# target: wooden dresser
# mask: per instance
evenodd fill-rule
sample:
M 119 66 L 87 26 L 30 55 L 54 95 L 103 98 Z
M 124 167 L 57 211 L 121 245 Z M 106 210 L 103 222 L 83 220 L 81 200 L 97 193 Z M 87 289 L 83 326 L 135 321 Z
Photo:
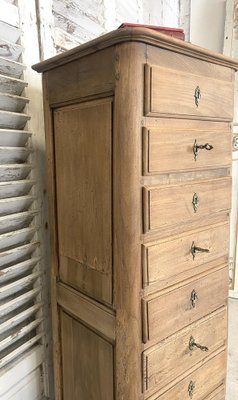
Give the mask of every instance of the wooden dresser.
M 233 111 L 234 73 L 238 65 L 236 61 L 147 29 L 132 28 L 115 31 L 32 67 L 39 72 L 43 72 L 44 101 L 49 183 L 49 201 L 52 251 L 52 301 L 55 389 L 57 400 L 225 400 L 226 371 L 229 218 L 231 203 L 231 126 Z

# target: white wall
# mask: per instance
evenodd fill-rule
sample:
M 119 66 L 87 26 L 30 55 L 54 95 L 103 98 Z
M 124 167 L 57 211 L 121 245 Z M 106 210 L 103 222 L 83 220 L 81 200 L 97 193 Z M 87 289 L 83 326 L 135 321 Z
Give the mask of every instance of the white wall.
M 202 47 L 222 53 L 223 52 L 224 30 L 225 21 L 226 5 L 226 0 L 191 0 L 191 10 L 190 33 L 190 41 Z

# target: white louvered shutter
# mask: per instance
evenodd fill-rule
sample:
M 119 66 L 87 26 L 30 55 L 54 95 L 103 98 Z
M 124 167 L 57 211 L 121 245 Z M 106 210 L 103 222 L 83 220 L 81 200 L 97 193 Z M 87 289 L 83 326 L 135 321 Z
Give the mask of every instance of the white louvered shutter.
M 42 271 L 40 267 L 40 244 L 37 238 L 37 220 L 38 213 L 34 196 L 36 183 L 33 178 L 34 164 L 33 160 L 31 132 L 28 131 L 28 122 L 30 118 L 24 111 L 29 101 L 26 96 L 28 83 L 24 81 L 24 72 L 25 68 L 22 61 L 21 31 L 19 27 L 19 18 L 16 6 L 13 1 L 4 2 L 0 0 L 0 6 L 5 8 L 5 12 L 0 14 L 0 21 L 4 17 L 0 24 L 0 373 L 31 348 L 42 340 L 43 330 L 41 324 L 43 319 L 41 295 L 41 279 Z

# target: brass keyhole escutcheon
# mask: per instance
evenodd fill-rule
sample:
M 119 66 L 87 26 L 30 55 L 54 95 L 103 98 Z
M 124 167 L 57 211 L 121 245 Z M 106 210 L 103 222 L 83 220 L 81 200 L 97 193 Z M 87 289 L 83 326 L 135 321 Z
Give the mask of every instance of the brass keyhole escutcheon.
M 193 336 L 191 336 L 189 342 L 189 350 L 192 351 L 193 351 L 195 347 L 196 348 L 200 349 L 202 351 L 207 352 L 209 351 L 208 347 L 200 344 L 196 342 Z
M 193 207 L 194 208 L 194 212 L 197 212 L 198 207 L 199 203 L 199 197 L 197 193 L 194 193 L 192 201 Z
M 197 252 L 208 253 L 210 252 L 210 250 L 205 248 L 203 248 L 196 246 L 194 241 L 192 242 L 191 251 L 193 258 L 194 261 Z
M 204 149 L 205 150 L 209 151 L 213 149 L 213 146 L 211 144 L 207 143 L 199 145 L 197 142 L 196 138 L 193 146 L 193 150 L 194 156 L 195 161 L 197 161 L 199 151 Z
M 194 93 L 195 103 L 197 107 L 198 107 L 201 100 L 201 91 L 199 86 L 197 86 Z
M 190 298 L 192 307 L 194 308 L 196 307 L 196 303 L 198 298 L 198 296 L 195 289 L 193 289 L 191 293 L 191 297 Z
M 195 383 L 192 381 L 191 380 L 188 386 L 188 391 L 190 399 L 192 399 L 194 393 L 195 387 Z

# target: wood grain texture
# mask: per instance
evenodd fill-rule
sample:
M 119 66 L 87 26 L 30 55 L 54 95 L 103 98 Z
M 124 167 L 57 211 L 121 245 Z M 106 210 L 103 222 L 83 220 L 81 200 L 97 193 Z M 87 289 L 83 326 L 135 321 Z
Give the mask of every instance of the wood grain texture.
M 147 175 L 188 171 L 196 171 L 202 169 L 212 169 L 223 166 L 230 166 L 231 162 L 231 134 L 230 130 L 226 130 L 226 124 L 220 126 L 218 130 L 212 128 L 212 122 L 209 128 L 204 126 L 204 130 L 199 130 L 199 126 L 194 122 L 187 125 L 187 121 L 180 120 L 180 124 L 176 119 L 177 124 L 171 124 L 171 120 L 166 120 L 166 122 L 158 120 L 158 127 L 147 127 L 143 128 L 143 173 Z M 195 140 L 197 145 L 202 145 L 209 144 L 214 147 L 209 151 L 205 149 L 198 150 L 197 160 L 195 160 L 194 150 Z M 176 157 L 176 163 L 174 162 Z
M 112 345 L 78 322 L 64 312 L 61 312 L 62 357 L 63 371 L 63 395 L 64 400 L 76 399 L 85 400 L 113 400 L 113 349 Z
M 202 399 L 207 400 L 224 400 L 225 398 L 224 384 L 225 380 L 225 372 L 224 365 L 226 365 L 226 352 L 222 351 L 220 354 L 213 358 L 193 372 L 176 384 L 166 392 L 162 394 L 155 395 L 149 398 L 149 400 L 182 400 L 180 399 L 190 400 L 188 389 L 189 385 L 191 381 L 195 383 L 195 387 L 192 399 L 194 400 L 198 400 Z
M 155 47 L 164 49 L 181 54 L 187 55 L 196 59 L 207 61 L 211 63 L 225 66 L 236 70 L 238 68 L 238 64 L 236 60 L 211 51 L 171 37 L 152 30 L 149 30 L 145 28 L 128 28 L 124 29 L 116 30 L 104 35 L 67 52 L 67 54 L 63 54 L 53 57 L 50 59 L 37 64 L 32 67 L 37 71 L 42 72 L 47 71 L 55 67 L 86 56 L 108 47 L 117 45 L 124 42 L 141 42 L 151 46 L 148 47 Z
M 63 282 L 78 289 L 103 302 L 112 303 L 112 287 L 111 283 L 112 269 L 112 243 L 111 202 L 111 163 L 112 107 L 111 98 L 57 109 L 54 113 L 54 132 L 55 142 L 58 227 L 60 278 Z
M 55 400 L 62 400 L 62 380 L 61 357 L 60 330 L 59 313 L 57 302 L 57 283 L 59 279 L 58 250 L 57 227 L 57 207 L 56 198 L 55 175 L 54 135 L 53 126 L 53 113 L 48 100 L 48 74 L 44 74 L 43 79 L 44 112 L 44 120 L 46 132 L 46 148 L 47 170 L 47 178 L 49 217 L 51 263 L 51 306 L 52 328 L 53 335 L 52 336 L 53 360 L 54 386 L 54 390 Z
M 220 387 L 208 396 L 205 400 L 224 400 L 226 395 L 226 391 L 224 385 L 223 385 Z
M 144 187 L 150 186 L 154 186 L 162 184 L 164 185 L 167 184 L 183 183 L 182 182 L 188 183 L 192 181 L 209 180 L 230 176 L 231 176 L 231 166 L 227 167 L 223 167 L 214 169 L 206 169 L 202 170 L 198 169 L 195 171 L 186 171 L 179 173 L 166 173 L 153 175 L 141 176 L 141 182 Z
M 189 223 L 194 221 L 203 219 L 203 223 L 206 223 L 206 217 L 210 217 L 213 214 L 220 212 L 229 211 L 231 200 L 231 179 L 228 177 L 223 179 L 205 180 L 186 184 L 162 185 L 158 187 L 148 187 L 144 188 L 144 231 L 155 230 L 169 226 L 186 224 L 189 229 Z M 194 193 L 198 194 L 199 202 L 198 207 L 196 212 L 194 211 L 193 200 Z
M 232 82 L 234 79 L 234 72 L 231 68 L 211 62 L 207 62 L 207 60 L 196 58 L 198 57 L 192 57 L 187 54 L 183 54 L 179 52 L 171 51 L 169 49 L 157 48 L 153 46 L 147 46 L 147 63 L 150 65 L 155 65 L 166 68 L 178 70 L 184 73 L 199 75 L 209 78 L 217 79 L 223 81 Z
M 233 71 L 238 64 L 224 57 L 141 29 L 129 30 L 112 33 L 34 67 L 44 72 L 45 98 L 50 198 L 52 253 L 52 298 L 56 400 L 146 400 L 159 400 L 188 399 L 188 386 L 192 378 L 197 380 L 194 398 L 198 400 L 220 396 L 224 388 L 226 359 L 226 303 L 228 289 L 227 244 L 228 220 L 230 209 L 230 154 Z M 152 68 L 152 79 L 146 90 L 148 95 L 152 94 L 153 105 L 164 104 L 163 118 L 144 117 L 144 75 L 146 61 Z M 207 84 L 207 92 L 202 88 L 202 98 L 197 110 L 190 107 L 191 89 L 195 85 Z M 215 152 L 200 152 L 195 163 L 192 149 L 195 139 L 203 143 L 212 141 Z M 209 353 L 187 350 L 189 337 L 193 334 L 196 340 L 209 347 Z M 198 247 L 209 248 L 209 253 L 198 253 L 192 260 L 191 247 L 193 240 Z M 195 192 L 200 197 L 196 214 L 192 202 Z M 196 302 L 192 307 L 191 294 L 195 290 L 197 294 Z M 172 91 L 173 74 L 177 98 Z M 180 103 L 178 90 L 183 90 Z M 174 143 L 177 150 L 177 160 L 174 154 Z M 164 85 L 169 88 L 161 94 Z M 218 84 L 222 91 L 216 93 Z
M 145 115 L 151 115 L 153 116 L 161 114 L 175 115 L 177 114 L 186 117 L 206 117 L 220 119 L 232 120 L 233 112 L 233 86 L 232 82 L 221 82 L 213 78 L 208 78 L 207 76 L 197 75 L 190 73 L 184 73 L 178 70 L 155 66 L 146 65 L 145 76 Z M 195 89 L 199 86 L 201 93 L 201 98 L 197 107 L 195 103 Z M 216 89 L 219 84 L 219 90 Z
M 143 283 L 145 288 L 150 285 L 155 287 L 151 288 L 152 290 L 161 289 L 198 274 L 207 270 L 217 265 L 228 261 L 229 241 L 229 224 L 222 224 L 220 225 L 211 226 L 204 230 L 196 230 L 189 234 L 178 236 L 152 243 L 143 246 Z M 193 242 L 198 247 L 209 250 L 209 252 L 196 252 L 194 258 L 191 250 Z
M 50 104 L 72 103 L 79 99 L 84 99 L 91 96 L 94 98 L 97 94 L 105 97 L 105 93 L 113 93 L 115 85 L 115 67 L 113 62 L 114 58 L 114 48 L 109 48 L 88 57 L 65 65 L 52 71 L 49 71 L 49 89 L 48 93 Z M 76 82 L 80 82 L 80 84 L 76 84 Z
M 108 304 L 112 304 L 112 279 L 111 274 L 106 274 L 102 271 L 88 267 L 86 263 L 82 263 L 78 261 L 68 257 L 62 255 L 60 258 L 60 280 L 66 283 L 72 287 L 86 294 L 95 299 L 99 300 L 103 303 Z
M 222 309 L 216 313 L 212 314 L 200 321 L 190 325 L 189 327 L 172 336 L 147 350 L 143 354 L 143 369 L 145 372 L 143 381 L 144 383 L 144 390 L 148 393 L 156 389 L 158 391 L 187 371 L 192 368 L 198 363 L 205 360 L 209 356 L 220 348 L 226 345 L 227 339 L 227 313 L 226 309 Z M 197 348 L 190 350 L 189 345 L 191 337 L 199 344 L 207 347 L 209 351 L 205 352 Z M 225 376 L 225 364 L 222 371 Z
M 93 330 L 97 331 L 100 335 L 105 337 L 112 342 L 115 341 L 115 316 L 113 311 L 103 306 L 99 303 L 92 300 L 80 293 L 74 290 L 68 286 L 61 283 L 57 284 L 57 301 L 60 306 L 69 313 L 73 315 L 74 318 L 82 321 Z
M 228 270 L 227 267 L 218 270 L 177 289 L 150 299 L 143 299 L 143 308 L 144 312 L 143 325 L 143 340 L 145 344 L 149 340 L 161 340 L 165 338 L 202 317 L 214 311 L 225 304 L 227 300 L 228 286 Z M 193 291 L 196 292 L 197 297 L 194 308 L 192 305 L 191 296 Z M 159 323 L 163 320 L 163 324 Z
M 116 69 L 118 78 L 115 94 L 115 103 L 113 147 L 114 151 L 114 185 L 113 190 L 114 206 L 113 210 L 114 224 L 114 278 L 116 318 L 116 329 L 115 366 L 116 370 L 115 389 L 115 398 L 119 400 L 141 399 L 141 317 L 140 302 L 141 274 L 140 270 L 141 260 L 140 250 L 141 212 L 141 197 L 140 184 L 141 159 L 140 120 L 142 113 L 142 86 L 144 50 L 144 45 L 124 44 L 117 48 L 117 65 Z M 127 105 L 125 108 L 125 100 Z

